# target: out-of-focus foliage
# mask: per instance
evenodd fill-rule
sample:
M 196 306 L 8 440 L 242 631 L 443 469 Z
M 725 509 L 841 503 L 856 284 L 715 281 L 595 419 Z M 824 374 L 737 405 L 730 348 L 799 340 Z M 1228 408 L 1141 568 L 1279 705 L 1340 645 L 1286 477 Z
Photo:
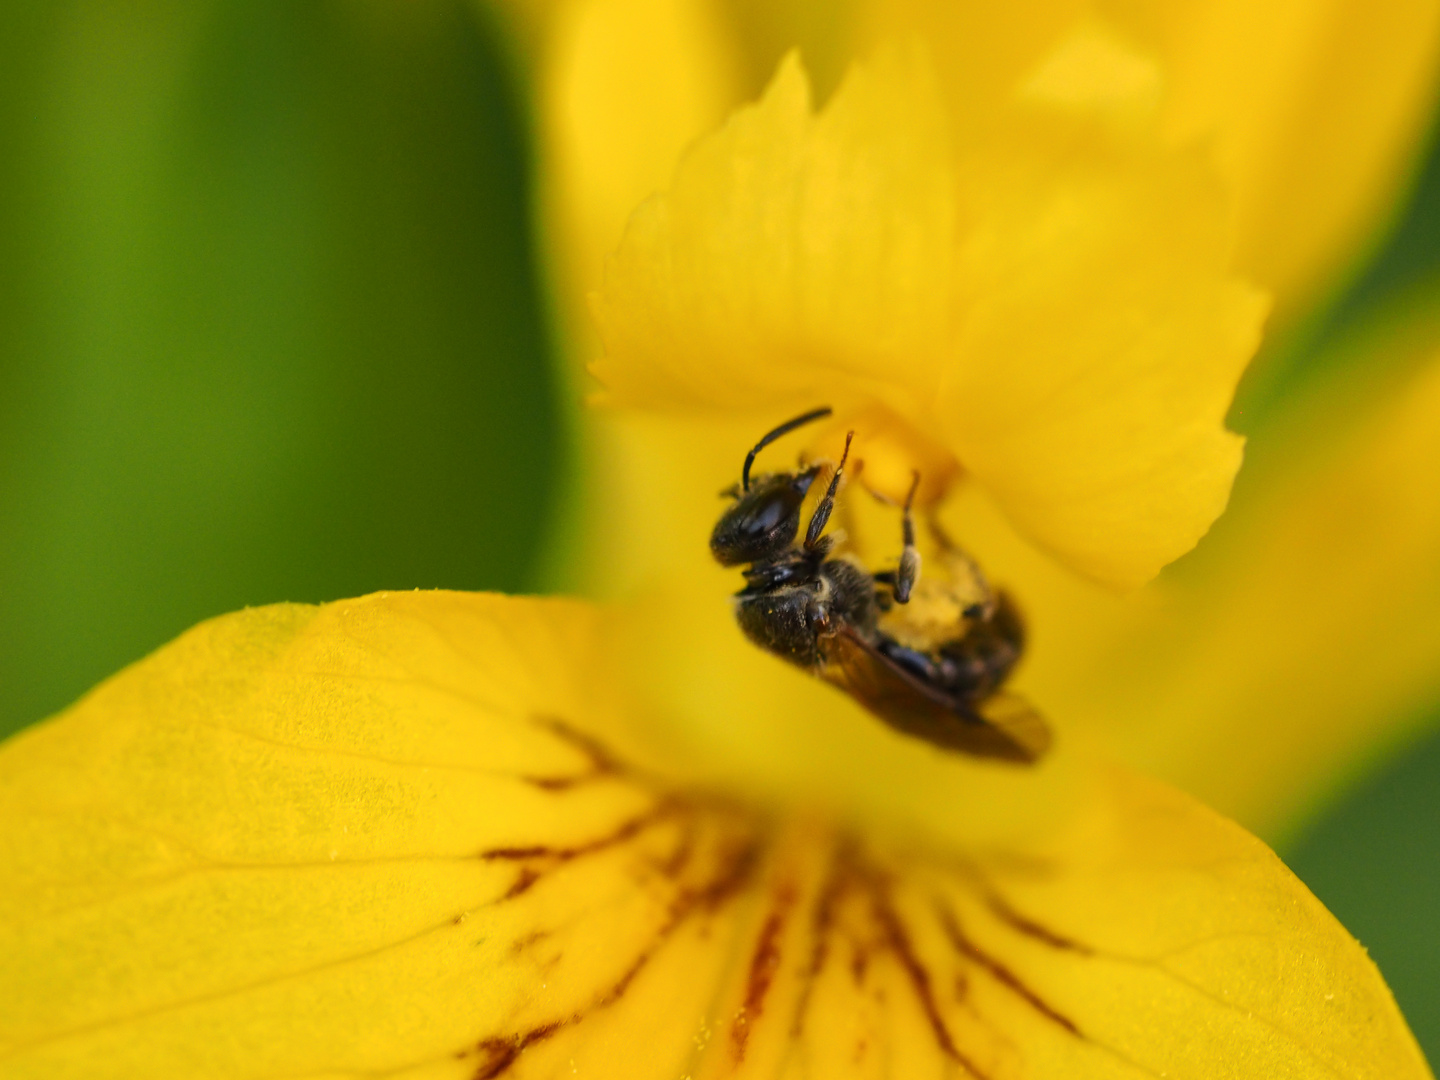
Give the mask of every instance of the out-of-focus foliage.
M 40 717 L 202 618 L 250 604 L 345 597 L 385 587 L 526 588 L 540 545 L 558 459 L 557 409 L 530 252 L 524 135 L 495 39 L 469 6 L 449 0 L 333 5 L 204 1 L 7 5 L 0 22 L 0 665 L 0 735 Z

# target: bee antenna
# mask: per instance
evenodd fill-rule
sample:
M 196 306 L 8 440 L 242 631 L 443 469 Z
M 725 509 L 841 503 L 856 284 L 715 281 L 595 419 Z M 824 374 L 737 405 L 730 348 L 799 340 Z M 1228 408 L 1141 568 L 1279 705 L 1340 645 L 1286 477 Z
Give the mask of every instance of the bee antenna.
M 821 407 L 787 421 L 766 434 L 747 454 L 742 471 L 742 492 L 748 492 L 751 469 L 755 458 L 760 451 L 782 436 L 806 424 L 831 415 L 832 411 L 831 407 Z
M 807 550 L 815 550 L 823 530 L 831 515 L 855 431 L 847 432 L 844 450 L 839 463 L 831 477 L 827 490 L 811 517 L 807 531 L 805 546 Z

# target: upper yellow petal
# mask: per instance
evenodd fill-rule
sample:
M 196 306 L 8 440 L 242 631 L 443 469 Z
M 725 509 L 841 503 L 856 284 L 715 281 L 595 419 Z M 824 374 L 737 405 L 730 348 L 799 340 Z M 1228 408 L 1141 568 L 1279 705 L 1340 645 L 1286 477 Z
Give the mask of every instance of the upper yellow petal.
M 1072 567 L 1113 585 L 1137 585 L 1192 545 L 1221 511 L 1240 457 L 1239 441 L 1223 429 L 1223 415 L 1240 372 L 1257 343 L 1264 301 L 1225 272 L 1225 204 L 1197 161 L 1161 153 L 1070 114 L 1017 105 L 1003 136 L 955 148 L 941 96 L 922 52 L 891 53 L 851 74 L 826 109 L 813 116 L 799 64 L 787 61 L 760 105 L 744 110 L 686 157 L 669 192 L 646 202 L 634 215 L 595 305 L 607 353 L 594 367 L 612 404 L 673 409 L 764 410 L 768 419 L 826 402 L 843 414 L 895 418 L 941 448 L 993 495 L 1021 528 Z
M 1235 0 L 1121 1 L 1117 17 L 1160 52 L 1170 81 L 1164 120 L 1173 139 L 1203 138 L 1236 201 L 1239 266 L 1278 295 L 1285 317 L 1296 315 L 1377 239 L 1376 233 L 1395 215 L 1397 200 L 1422 148 L 1422 137 L 1432 115 L 1440 65 L 1440 2 L 1429 0 L 1301 0 L 1276 5 Z
M 848 405 L 870 386 L 915 410 L 919 394 L 932 397 L 941 351 L 953 321 L 956 220 L 955 179 L 943 115 L 924 64 L 887 63 L 881 73 L 855 72 L 822 115 L 812 115 L 807 78 L 792 54 L 759 105 L 736 112 L 723 130 L 692 148 L 666 194 L 648 200 L 634 214 L 595 303 L 606 352 L 593 368 L 614 403 L 681 409 L 716 405 L 749 410 L 759 402 L 815 401 L 814 394 Z
M 1223 510 L 1241 458 L 1241 440 L 1223 427 L 1233 390 L 1257 345 L 1266 305 L 1261 295 L 1227 276 L 1223 199 L 1195 162 L 1071 142 L 1064 153 L 1028 151 L 1017 137 L 1000 165 L 967 171 L 966 182 L 980 222 L 961 250 L 970 304 L 960 332 L 955 364 L 940 388 L 938 411 L 959 458 L 1020 529 L 1075 569 L 1098 580 L 1127 587 L 1141 584 L 1193 545 Z
M 542 58 L 538 64 L 537 115 L 542 169 L 538 177 L 547 237 L 552 241 L 551 275 L 572 347 L 586 339 L 582 297 L 599 282 L 602 260 L 619 242 L 627 216 L 648 195 L 665 187 L 681 151 L 694 139 L 719 123 L 738 95 L 741 63 L 720 14 L 708 0 L 557 0 L 545 22 Z
M 1254 3 L 1243 0 L 1030 0 L 1007 4 L 959 4 L 933 0 L 861 0 L 855 46 L 861 50 L 898 35 L 917 34 L 934 49 L 957 124 L 966 131 L 995 124 L 1008 97 L 1077 38 L 1094 42 L 1096 29 L 1145 51 L 1107 72 L 1106 83 L 1146 84 L 1170 141 L 1203 145 L 1233 201 L 1239 268 L 1277 295 L 1286 319 L 1301 313 L 1360 255 L 1393 213 L 1432 113 L 1440 58 L 1440 3 L 1435 0 L 1295 0 L 1285 3 Z M 1071 90 L 1082 90 L 1084 66 L 1071 66 Z
M 1431 316 L 1426 323 L 1372 331 L 1343 346 L 1354 362 L 1266 433 L 1276 448 L 1260 461 L 1215 545 L 1129 617 L 1099 653 L 1083 641 L 1063 686 L 1036 666 L 1034 673 L 1072 704 L 1071 716 L 1108 729 L 1112 744 L 1128 761 L 1165 776 L 1269 835 L 1294 824 L 1376 746 L 1392 743 L 1427 714 L 1440 685 L 1440 484 L 1440 335 Z M 1153 659 L 1138 667 L 1132 659 L 1140 647 Z M 1375 368 L 1401 372 L 1375 383 Z
M 1361 949 L 1260 844 L 1177 793 L 1118 774 L 1094 773 L 1079 813 L 1027 837 L 959 847 L 747 802 L 744 791 L 697 788 L 655 751 L 613 681 L 611 633 L 597 612 L 576 603 L 414 592 L 309 608 L 265 608 L 207 623 L 0 750 L 3 894 L 0 898 L 0 1069 L 7 1077 L 410 1076 L 978 1076 L 994 1080 L 1167 1076 L 1424 1078 L 1429 1075 L 1385 988 Z M 957 812 L 943 797 L 932 814 Z

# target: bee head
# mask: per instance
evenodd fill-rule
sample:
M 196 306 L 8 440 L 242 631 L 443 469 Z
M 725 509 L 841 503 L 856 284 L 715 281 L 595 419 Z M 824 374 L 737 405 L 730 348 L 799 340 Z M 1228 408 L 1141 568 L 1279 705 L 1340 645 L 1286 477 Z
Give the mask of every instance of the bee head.
M 793 545 L 798 534 L 803 501 L 819 470 L 813 468 L 797 474 L 778 474 L 759 477 L 747 490 L 737 494 L 736 501 L 722 514 L 713 531 L 710 541 L 711 551 L 718 562 L 727 567 L 773 559 Z
M 740 485 L 725 494 L 733 495 L 735 501 L 719 520 L 712 533 L 710 544 L 714 557 L 726 567 L 774 559 L 789 548 L 798 535 L 802 502 L 820 469 L 811 467 L 797 474 L 783 473 L 758 476 L 752 485 L 751 469 L 757 454 L 776 439 L 804 425 L 831 415 L 830 407 L 822 407 L 796 417 L 770 431 L 749 451 L 744 463 Z

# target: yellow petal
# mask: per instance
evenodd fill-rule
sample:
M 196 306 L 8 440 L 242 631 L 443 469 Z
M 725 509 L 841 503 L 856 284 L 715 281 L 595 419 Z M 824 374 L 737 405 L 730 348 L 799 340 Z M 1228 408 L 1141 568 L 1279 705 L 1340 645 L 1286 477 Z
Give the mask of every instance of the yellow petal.
M 982 492 L 963 492 L 944 507 L 943 523 L 1024 606 L 1033 635 L 1022 676 L 1024 690 L 1054 718 L 1063 735 L 1094 737 L 1127 764 L 1181 786 L 1274 843 L 1370 761 L 1410 736 L 1434 711 L 1440 667 L 1440 490 L 1433 480 L 1440 472 L 1440 329 L 1427 291 L 1316 359 L 1319 369 L 1333 372 L 1252 434 L 1251 457 L 1228 511 L 1198 550 L 1144 590 L 1121 598 L 1076 578 L 1016 534 Z
M 857 54 L 863 55 L 888 41 L 915 37 L 925 42 L 934 56 L 952 121 L 961 139 L 971 138 L 1004 126 L 1014 94 L 1088 16 L 1091 5 L 1085 0 L 1026 0 L 1008 4 L 952 3 L 941 0 L 858 0 L 855 17 Z
M 1139 584 L 1192 545 L 1221 511 L 1240 458 L 1240 441 L 1223 429 L 1223 417 L 1240 372 L 1255 346 L 1265 305 L 1253 291 L 1225 275 L 1224 204 L 1196 162 L 1130 146 L 1080 122 L 1017 108 L 1002 139 L 953 151 L 943 104 L 923 53 L 892 53 L 853 72 L 824 111 L 812 116 L 804 74 L 791 59 L 758 106 L 744 110 L 687 156 L 670 191 L 637 210 L 595 305 L 607 354 L 594 368 L 612 403 L 658 409 L 765 409 L 772 419 L 824 402 L 853 417 L 863 442 L 866 415 L 899 419 L 948 453 L 996 499 L 1021 529 L 1080 572 L 1121 587 Z
M 918 35 L 933 48 L 958 129 L 970 131 L 997 124 L 1009 97 L 1068 51 L 1071 91 L 1095 90 L 1094 75 L 1108 65 L 1103 85 L 1112 93 L 1118 81 L 1153 95 L 1166 136 L 1175 144 L 1202 144 L 1233 198 L 1240 269 L 1277 294 L 1286 319 L 1298 314 L 1375 240 L 1413 168 L 1432 109 L 1440 58 L 1440 3 L 1435 0 L 1299 0 L 1280 4 L 1227 0 L 1105 0 L 1096 5 L 1069 0 L 1028 0 L 1007 4 L 959 4 L 936 0 L 862 0 L 855 18 L 857 49 L 904 35 Z M 1116 42 L 1131 42 L 1138 55 L 1079 64 L 1075 41 L 1095 43 L 1097 28 Z
M 924 63 L 904 67 L 896 57 L 875 72 L 856 70 L 821 116 L 812 115 L 808 82 L 794 55 L 785 61 L 761 103 L 735 113 L 722 131 L 692 148 L 667 194 L 647 201 L 633 216 L 595 304 L 607 354 L 593 369 L 617 404 L 672 408 L 707 406 L 753 409 L 756 401 L 791 400 L 820 392 L 843 404 L 884 373 L 897 402 L 934 383 L 942 345 L 952 324 L 956 219 L 955 182 L 943 115 Z
M 1268 834 L 1292 825 L 1323 795 L 1378 749 L 1393 743 L 1427 714 L 1440 687 L 1440 484 L 1440 352 L 1433 317 L 1428 326 L 1368 335 L 1346 348 L 1355 362 L 1309 401 L 1296 403 L 1285 425 L 1269 433 L 1278 450 L 1260 461 L 1235 514 L 1194 568 L 1163 585 L 1149 618 L 1137 618 L 1110 643 L 1112 657 L 1089 657 L 1089 675 L 1071 672 L 1075 719 L 1083 713 L 1111 728 L 1114 746 L 1129 760 L 1167 777 Z M 1133 657 L 1141 639 L 1155 661 L 1140 668 L 1115 656 Z M 1376 367 L 1411 371 L 1375 386 L 1369 374 Z
M 1208 139 L 1216 164 L 1236 198 L 1239 266 L 1278 294 L 1285 315 L 1292 315 L 1376 240 L 1375 232 L 1395 213 L 1395 203 L 1421 149 L 1421 138 L 1432 114 L 1440 59 L 1440 1 L 1424 0 L 1303 0 L 1279 5 L 1238 0 L 1127 3 L 1120 16 L 1138 34 L 1156 43 L 1171 80 L 1165 119 L 1172 137 Z
M 584 339 L 583 296 L 599 282 L 602 259 L 618 244 L 626 217 L 641 200 L 666 185 L 679 155 L 692 140 L 718 124 L 738 94 L 740 61 L 722 18 L 709 0 L 557 0 L 545 21 L 543 55 L 538 72 L 538 116 L 542 162 L 540 182 L 548 235 L 552 240 L 552 273 L 573 346 Z
M 604 623 L 582 604 L 452 594 L 383 595 L 321 607 L 255 610 L 205 624 L 0 750 L 0 810 L 5 817 L 0 918 L 0 1067 L 7 1077 L 127 1076 L 843 1076 L 1130 1077 L 1138 1070 L 1175 1076 L 1424 1078 L 1428 1074 L 1379 976 L 1357 945 L 1261 845 L 1179 794 L 1117 774 L 1097 774 L 1085 810 L 1029 843 L 951 850 L 746 805 L 739 797 L 680 785 L 639 748 L 639 733 L 607 676 Z
M 1013 146 L 1003 166 L 969 173 L 970 199 L 984 222 L 961 253 L 973 301 L 961 332 L 958 364 L 940 392 L 939 411 L 960 460 L 1021 530 L 1088 577 L 1124 587 L 1138 586 L 1193 545 L 1222 511 L 1241 458 L 1241 440 L 1224 429 L 1224 417 L 1241 372 L 1257 345 L 1266 303 L 1251 289 L 1225 276 L 1224 202 L 1194 162 L 1145 156 L 1121 157 L 1102 148 L 1071 146 L 1063 157 Z

